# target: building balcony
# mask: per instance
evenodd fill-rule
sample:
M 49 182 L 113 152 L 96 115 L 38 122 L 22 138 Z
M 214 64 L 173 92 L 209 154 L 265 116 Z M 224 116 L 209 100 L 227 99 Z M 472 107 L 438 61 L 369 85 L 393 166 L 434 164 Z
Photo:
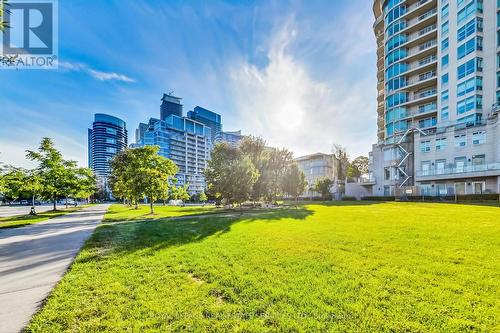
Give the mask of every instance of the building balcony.
M 405 59 L 408 63 L 414 60 L 419 60 L 423 58 L 425 58 L 429 56 L 436 55 L 437 51 L 437 42 L 436 38 L 431 40 L 414 47 L 410 48 Z
M 435 55 L 431 55 L 427 57 L 426 58 L 415 61 L 409 64 L 408 69 L 408 70 L 403 74 L 408 76 L 413 75 L 417 75 L 425 72 L 437 67 L 437 56 Z
M 497 103 L 493 105 L 492 106 L 491 110 L 488 116 L 490 117 L 496 115 L 500 113 L 500 103 Z
M 408 33 L 419 30 L 423 28 L 427 25 L 437 22 L 437 11 L 436 7 L 429 6 L 422 9 L 425 9 L 418 12 L 419 16 L 416 17 L 407 21 L 407 27 L 400 32 L 402 33 Z M 407 12 L 402 18 L 410 16 L 411 12 Z M 430 1 L 436 1 L 432 0 Z
M 364 186 L 371 186 L 376 184 L 376 178 L 372 175 L 368 176 L 370 177 L 362 177 L 359 179 L 359 183 Z
M 432 9 L 433 5 L 435 6 L 436 4 L 436 0 L 420 0 L 407 7 L 407 9 L 406 13 L 401 16 L 401 18 L 407 18 L 416 16 L 420 16 L 425 13 L 429 10 Z
M 435 23 L 420 29 L 420 30 L 410 34 L 409 35 L 405 44 L 400 45 L 403 47 L 410 48 L 421 43 L 434 38 L 435 39 L 437 35 L 437 26 Z
M 416 173 L 416 181 L 426 181 L 438 179 L 446 179 L 469 178 L 479 177 L 496 176 L 500 176 L 500 161 L 495 163 L 477 165 L 455 166 L 441 169 L 419 170 Z

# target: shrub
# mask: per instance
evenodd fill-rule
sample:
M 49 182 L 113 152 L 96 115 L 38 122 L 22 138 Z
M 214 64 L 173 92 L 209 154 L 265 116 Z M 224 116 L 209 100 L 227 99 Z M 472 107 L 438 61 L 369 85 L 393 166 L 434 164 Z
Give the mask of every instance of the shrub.
M 343 196 L 341 200 L 344 201 L 357 201 L 357 198 L 353 196 Z
M 366 197 L 362 197 L 361 200 L 368 201 L 395 201 L 395 197 L 393 196 L 364 196 Z
M 464 195 L 458 195 L 457 198 L 458 201 L 498 201 L 499 199 L 499 195 L 497 194 L 468 194 Z

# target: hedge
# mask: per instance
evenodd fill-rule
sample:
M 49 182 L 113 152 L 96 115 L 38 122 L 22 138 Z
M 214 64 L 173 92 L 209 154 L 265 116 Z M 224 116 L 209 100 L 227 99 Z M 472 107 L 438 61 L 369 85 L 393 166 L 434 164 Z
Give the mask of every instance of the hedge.
M 366 197 L 362 197 L 361 200 L 368 201 L 394 201 L 397 199 L 393 196 L 364 196 Z

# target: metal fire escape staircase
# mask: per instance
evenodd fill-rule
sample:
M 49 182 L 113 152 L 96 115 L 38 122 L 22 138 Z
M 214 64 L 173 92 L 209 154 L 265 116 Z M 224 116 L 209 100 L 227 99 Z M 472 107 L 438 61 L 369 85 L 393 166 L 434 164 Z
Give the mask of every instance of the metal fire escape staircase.
M 401 159 L 397 163 L 395 167 L 397 171 L 404 175 L 405 178 L 398 187 L 400 188 L 404 187 L 407 182 L 412 178 L 412 175 L 409 175 L 403 167 L 405 161 L 414 153 L 411 151 L 409 151 L 403 147 L 406 138 L 411 134 L 418 132 L 425 136 L 427 134 L 423 131 L 417 127 L 413 127 L 408 129 L 398 141 L 395 146 L 398 147 L 403 154 Z

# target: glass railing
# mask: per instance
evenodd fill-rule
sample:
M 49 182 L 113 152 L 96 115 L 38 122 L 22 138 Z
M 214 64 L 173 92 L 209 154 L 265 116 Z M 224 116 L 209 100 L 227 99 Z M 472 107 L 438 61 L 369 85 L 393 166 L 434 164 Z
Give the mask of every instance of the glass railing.
M 484 172 L 493 171 L 500 171 L 500 162 L 495 163 L 474 165 L 456 166 L 452 167 L 435 169 L 423 170 L 417 170 L 417 176 L 420 177 L 432 176 L 443 175 L 462 174 L 467 173 Z

